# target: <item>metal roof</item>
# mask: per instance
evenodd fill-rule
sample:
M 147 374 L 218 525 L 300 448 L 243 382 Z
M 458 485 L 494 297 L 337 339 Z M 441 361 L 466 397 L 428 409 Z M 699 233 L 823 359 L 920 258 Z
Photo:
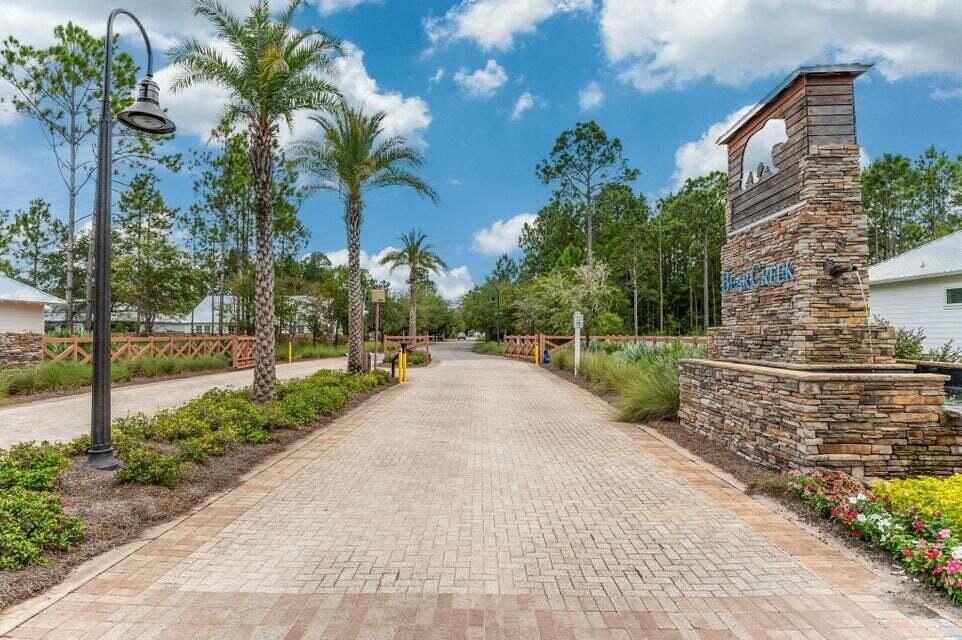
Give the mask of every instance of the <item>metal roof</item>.
M 873 266 L 869 267 L 869 282 L 873 284 L 941 277 L 962 274 L 962 231 L 958 231 Z
M 739 129 L 799 77 L 803 75 L 819 75 L 848 74 L 857 77 L 861 75 L 874 65 L 869 64 L 851 63 L 849 64 L 837 64 L 802 66 L 795 70 L 763 98 L 747 113 L 734 124 L 717 140 L 717 145 L 725 144 Z
M 0 301 L 8 301 L 51 304 L 66 304 L 63 300 L 39 290 L 29 285 L 20 282 L 6 276 L 0 275 Z

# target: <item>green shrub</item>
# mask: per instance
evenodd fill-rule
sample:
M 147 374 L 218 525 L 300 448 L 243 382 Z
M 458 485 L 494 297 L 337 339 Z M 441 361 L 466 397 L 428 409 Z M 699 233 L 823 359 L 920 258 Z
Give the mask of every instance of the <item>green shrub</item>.
M 477 342 L 472 345 L 471 351 L 475 353 L 490 355 L 503 355 L 504 350 L 503 343 L 494 341 L 486 341 L 482 342 Z
M 137 415 L 117 420 L 114 429 L 114 441 L 118 456 L 126 466 L 115 475 L 119 481 L 174 486 L 179 480 L 182 463 L 202 463 L 210 457 L 224 455 L 233 445 L 265 443 L 275 439 L 270 430 L 278 428 L 298 428 L 308 425 L 320 415 L 331 415 L 343 408 L 351 395 L 363 392 L 389 382 L 389 375 L 383 371 L 361 374 L 331 371 L 320 371 L 310 376 L 278 384 L 276 400 L 263 406 L 251 403 L 249 390 L 232 390 L 214 389 L 176 409 L 162 411 L 151 417 Z M 176 450 L 176 455 L 163 452 Z
M 938 348 L 929 351 L 924 354 L 923 359 L 936 362 L 940 362 L 955 363 L 962 362 L 962 348 L 956 348 L 954 345 L 954 340 L 950 340 Z
M 895 354 L 897 359 L 920 360 L 924 358 L 924 350 L 923 346 L 925 339 L 925 334 L 923 328 L 918 328 L 913 330 L 901 327 L 896 328 L 896 339 Z
M 47 564 L 43 554 L 46 549 L 64 550 L 83 536 L 84 529 L 83 524 L 79 519 L 63 512 L 62 501 L 58 495 L 44 491 L 33 491 L 20 486 L 13 486 L 0 491 L 0 571 L 16 571 L 32 564 Z
M 122 457 L 125 466 L 115 472 L 115 478 L 120 482 L 150 485 L 158 485 L 170 488 L 176 486 L 180 479 L 182 472 L 182 463 L 176 456 L 166 455 L 156 448 L 149 446 L 136 446 L 125 451 Z
M 332 345 L 325 343 L 312 344 L 310 343 L 298 343 L 293 346 L 293 359 L 298 360 L 318 358 L 340 357 L 346 355 L 347 349 L 345 345 Z M 288 345 L 285 341 L 276 345 L 276 356 L 278 360 L 285 361 L 288 359 Z
M 17 444 L 5 451 L 0 451 L 0 488 L 5 490 L 15 486 L 34 491 L 49 491 L 53 489 L 60 474 L 69 465 L 69 461 L 60 448 L 47 442 L 39 444 L 29 442 Z

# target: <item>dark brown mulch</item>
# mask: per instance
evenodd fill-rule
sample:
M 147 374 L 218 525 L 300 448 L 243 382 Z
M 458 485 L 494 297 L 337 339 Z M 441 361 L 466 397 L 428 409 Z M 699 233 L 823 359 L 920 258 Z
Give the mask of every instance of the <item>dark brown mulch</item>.
M 161 487 L 116 483 L 111 472 L 91 471 L 85 467 L 85 456 L 75 457 L 61 478 L 59 492 L 63 497 L 66 511 L 80 518 L 85 523 L 85 537 L 68 551 L 48 553 L 48 565 L 30 567 L 18 572 L 0 572 L 0 611 L 27 598 L 38 594 L 64 580 L 73 568 L 96 555 L 135 539 L 147 528 L 180 516 L 207 498 L 239 485 L 239 478 L 266 458 L 283 450 L 291 444 L 325 427 L 339 417 L 392 385 L 386 385 L 352 398 L 337 415 L 320 417 L 311 426 L 296 430 L 275 430 L 276 440 L 268 444 L 235 446 L 224 456 L 210 458 L 204 465 L 186 465 L 181 483 L 172 490 Z
M 778 504 L 767 503 L 778 510 L 781 515 L 801 526 L 817 538 L 833 546 L 843 548 L 851 555 L 858 555 L 869 563 L 879 576 L 884 576 L 884 588 L 903 610 L 910 611 L 915 615 L 931 615 L 934 610 L 962 625 L 962 607 L 943 591 L 911 577 L 903 565 L 882 549 L 868 545 L 854 538 L 843 528 L 816 513 L 790 493 L 788 475 L 764 468 L 741 457 L 726 448 L 685 430 L 676 419 L 645 422 L 645 426 L 655 430 L 696 456 L 730 474 L 745 485 L 747 494 L 773 498 Z M 548 370 L 610 402 L 614 401 L 613 394 L 556 366 L 549 366 Z

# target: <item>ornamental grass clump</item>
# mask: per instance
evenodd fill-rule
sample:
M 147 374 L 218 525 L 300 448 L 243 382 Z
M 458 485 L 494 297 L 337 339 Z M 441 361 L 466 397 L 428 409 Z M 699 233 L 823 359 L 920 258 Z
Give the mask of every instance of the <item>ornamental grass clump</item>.
M 954 517 L 935 510 L 931 503 L 925 508 L 911 501 L 910 495 L 925 495 L 937 493 L 936 485 L 943 488 L 947 505 L 961 475 L 947 481 L 925 478 L 914 480 L 880 482 L 867 489 L 861 482 L 841 472 L 815 468 L 812 472 L 792 472 L 790 480 L 791 491 L 802 501 L 823 516 L 845 527 L 853 537 L 880 547 L 905 564 L 908 570 L 933 585 L 944 590 L 956 601 L 962 603 L 962 531 Z M 908 487 L 902 492 L 897 488 L 907 483 Z M 893 499 L 889 492 L 900 495 Z
M 707 357 L 707 347 L 700 345 L 687 345 L 678 340 L 664 345 L 651 345 L 640 343 L 624 346 L 612 350 L 611 343 L 600 343 L 582 352 L 579 375 L 613 394 L 622 420 L 635 421 L 669 418 L 677 415 L 680 400 L 679 393 L 679 364 L 682 359 Z M 553 362 L 562 368 L 574 369 L 573 347 L 567 346 L 556 351 L 552 358 Z

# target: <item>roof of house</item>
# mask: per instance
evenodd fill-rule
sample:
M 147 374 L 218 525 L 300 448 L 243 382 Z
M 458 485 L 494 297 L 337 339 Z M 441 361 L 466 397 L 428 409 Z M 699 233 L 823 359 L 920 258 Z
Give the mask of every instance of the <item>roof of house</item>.
M 869 280 L 871 284 L 924 279 L 962 274 L 962 231 L 958 231 L 887 260 L 869 267 Z
M 64 304 L 64 301 L 58 298 L 33 287 L 8 277 L 0 275 L 0 301 L 7 301 L 52 304 Z

